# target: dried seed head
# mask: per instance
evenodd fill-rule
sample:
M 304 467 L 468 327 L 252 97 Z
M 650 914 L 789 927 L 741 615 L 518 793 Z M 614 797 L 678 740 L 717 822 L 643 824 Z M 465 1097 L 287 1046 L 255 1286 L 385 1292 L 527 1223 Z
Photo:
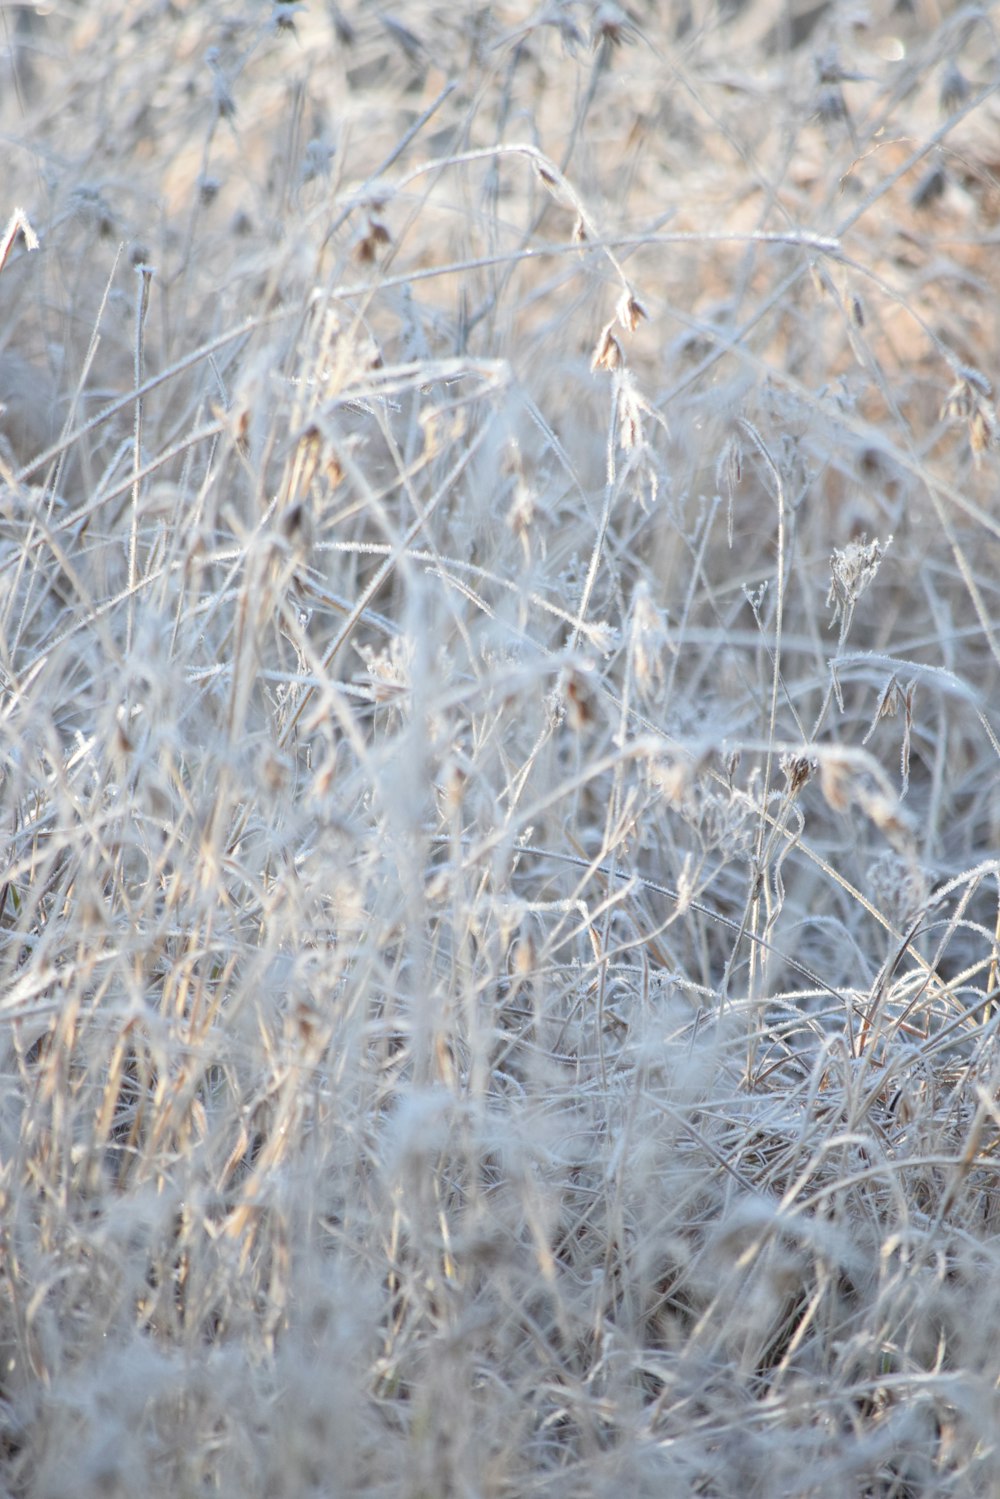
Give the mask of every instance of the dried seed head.
M 298 557 L 304 559 L 308 557 L 312 549 L 314 538 L 314 527 L 309 509 L 302 502 L 296 501 L 281 516 L 281 533 Z
M 926 908 L 930 891 L 926 873 L 921 866 L 911 859 L 901 858 L 896 852 L 884 851 L 868 869 L 868 885 L 876 905 L 895 927 L 902 933 Z
M 845 812 L 850 805 L 851 797 L 852 768 L 847 760 L 830 751 L 822 755 L 819 760 L 820 784 L 823 795 L 831 809 L 837 812 Z
M 984 407 L 980 406 L 974 412 L 969 425 L 969 441 L 973 454 L 977 457 L 996 442 L 996 427 L 994 417 Z
M 356 254 L 361 263 L 370 264 L 375 261 L 378 250 L 391 242 L 391 237 L 388 229 L 382 221 L 369 215 L 367 231 L 357 245 Z
M 468 778 L 465 772 L 454 760 L 450 760 L 445 769 L 442 791 L 443 810 L 450 820 L 455 818 L 461 811 Z
M 912 716 L 912 705 L 917 680 L 912 678 L 904 688 L 893 673 L 881 694 L 876 711 L 876 722 L 883 719 L 895 717 L 902 707 L 908 717 Z
M 314 423 L 310 423 L 301 432 L 292 457 L 287 481 L 286 492 L 288 501 L 300 501 L 307 495 L 317 473 L 323 452 L 324 440 L 320 428 Z
M 786 779 L 786 791 L 790 800 L 794 799 L 815 773 L 817 766 L 816 757 L 807 755 L 787 753 L 781 756 L 780 767 Z
M 664 687 L 666 679 L 665 657 L 668 646 L 666 614 L 655 607 L 648 585 L 643 580 L 637 586 L 633 595 L 631 632 L 630 637 L 632 663 L 635 682 L 641 696 L 648 702 Z
M 622 376 L 617 398 L 618 438 L 620 446 L 627 451 L 641 445 L 643 438 L 641 419 L 641 403 L 627 370 Z
M 209 406 L 212 415 L 226 432 L 236 451 L 245 457 L 251 453 L 252 422 L 257 413 L 255 408 L 256 392 L 251 388 L 245 387 L 238 391 L 230 405 L 224 407 L 219 401 L 210 401 Z
M 624 359 L 622 348 L 612 330 L 614 325 L 613 320 L 603 328 L 595 348 L 591 362 L 591 370 L 605 369 L 611 371 L 618 369 L 622 364 Z
M 466 430 L 467 414 L 462 408 L 453 408 L 449 411 L 438 408 L 431 408 L 421 413 L 419 421 L 423 437 L 425 458 L 429 461 L 461 440 Z
M 820 775 L 820 785 L 828 804 L 835 812 L 845 812 L 855 804 L 889 840 L 897 850 L 911 857 L 914 850 L 913 830 L 885 773 L 877 761 L 867 752 L 825 748 L 817 752 Z
M 578 734 L 593 721 L 594 714 L 590 699 L 589 688 L 584 679 L 579 673 L 571 670 L 566 675 L 564 681 L 564 689 L 567 723 Z
M 534 941 L 530 933 L 525 933 L 519 937 L 513 948 L 511 960 L 511 968 L 514 975 L 523 979 L 528 977 L 535 969 L 537 957 Z
M 535 518 L 535 507 L 534 498 L 528 486 L 519 476 L 515 483 L 513 498 L 506 515 L 506 524 L 526 548 Z
M 360 674 L 353 679 L 356 683 L 369 686 L 372 701 L 377 704 L 397 702 L 408 694 L 412 686 L 411 673 L 415 647 L 413 640 L 402 636 L 393 637 L 388 647 L 379 651 L 369 646 L 356 647 L 366 666 L 366 675 Z
M 642 304 L 626 289 L 619 301 L 616 308 L 616 316 L 621 326 L 629 332 L 633 332 L 640 322 L 646 319 L 648 315 Z
M 810 265 L 810 278 L 817 296 L 824 299 L 830 295 L 830 286 L 825 276 L 816 263 L 812 262 Z
M 679 808 L 686 803 L 693 782 L 692 769 L 689 763 L 681 759 L 673 760 L 666 759 L 649 764 L 649 781 L 668 803 Z
M 989 382 L 979 371 L 965 368 L 951 389 L 940 411 L 940 420 L 954 423 L 966 423 L 971 450 L 977 459 L 988 448 L 995 445 L 997 440 L 997 419 L 992 400 L 992 388 Z
M 37 250 L 39 246 L 39 241 L 27 217 L 22 209 L 15 207 L 0 237 L 0 270 L 4 266 L 16 237 L 20 233 L 28 251 Z
M 733 432 L 724 440 L 716 466 L 716 484 L 720 490 L 725 490 L 731 503 L 735 496 L 735 492 L 742 482 L 743 472 L 743 450 L 738 432 Z

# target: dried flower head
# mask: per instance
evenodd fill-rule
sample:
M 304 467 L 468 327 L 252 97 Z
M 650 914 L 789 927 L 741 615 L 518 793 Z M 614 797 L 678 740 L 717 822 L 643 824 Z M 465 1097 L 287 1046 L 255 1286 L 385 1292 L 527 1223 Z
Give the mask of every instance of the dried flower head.
M 831 626 L 843 617 L 845 631 L 848 626 L 857 601 L 875 579 L 885 553 L 893 539 L 891 535 L 884 544 L 877 539 L 870 542 L 863 535 L 843 549 L 835 549 L 831 561 L 831 582 L 826 605 L 834 605 Z

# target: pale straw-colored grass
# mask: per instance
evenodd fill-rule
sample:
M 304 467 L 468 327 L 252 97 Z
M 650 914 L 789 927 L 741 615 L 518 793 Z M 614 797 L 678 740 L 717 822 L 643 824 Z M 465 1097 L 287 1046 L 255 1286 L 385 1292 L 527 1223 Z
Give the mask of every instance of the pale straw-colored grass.
M 0 1488 L 25 1499 L 122 1495 L 331 1496 L 986 1496 L 999 1491 L 1000 1259 L 997 1250 L 998 677 L 996 37 L 991 13 L 841 7 L 610 5 L 193 5 L 60 3 L 46 14 L 2 9 L 5 255 L 0 292 Z

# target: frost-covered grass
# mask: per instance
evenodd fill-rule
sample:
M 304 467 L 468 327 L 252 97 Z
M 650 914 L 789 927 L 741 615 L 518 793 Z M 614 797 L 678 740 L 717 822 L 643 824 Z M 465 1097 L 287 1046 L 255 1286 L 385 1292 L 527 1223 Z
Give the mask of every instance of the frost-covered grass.
M 997 17 L 986 10 L 748 4 L 401 4 L 57 3 L 1 7 L 4 265 L 0 277 L 0 1384 L 0 1489 L 25 1499 L 200 1495 L 412 1499 L 994 1495 L 1000 1491 L 998 923 L 1000 919 L 1000 532 L 994 395 L 1000 313 Z

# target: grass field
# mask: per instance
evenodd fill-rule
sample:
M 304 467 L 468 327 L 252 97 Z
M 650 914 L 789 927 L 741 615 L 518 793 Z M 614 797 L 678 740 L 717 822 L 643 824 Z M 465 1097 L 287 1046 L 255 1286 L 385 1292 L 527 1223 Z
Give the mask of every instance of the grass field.
M 994 7 L 703 0 L 486 4 L 55 0 L 0 8 L 0 402 L 0 1492 L 29 1499 L 376 1497 L 380 1499 L 933 1499 L 1000 1494 L 1000 525 L 995 395 L 1000 333 L 1000 15 Z

